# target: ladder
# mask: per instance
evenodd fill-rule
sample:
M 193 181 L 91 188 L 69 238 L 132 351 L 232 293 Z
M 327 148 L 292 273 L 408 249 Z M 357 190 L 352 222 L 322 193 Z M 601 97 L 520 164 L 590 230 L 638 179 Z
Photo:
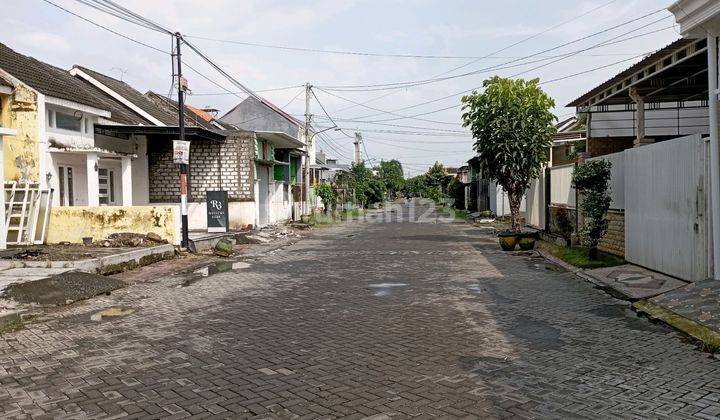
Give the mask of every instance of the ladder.
M 43 242 L 48 220 L 51 195 L 49 190 L 41 190 L 39 183 L 18 183 L 13 181 L 5 183 L 6 204 L 5 209 L 5 222 L 7 230 L 7 244 L 16 245 L 26 245 L 39 243 L 36 239 L 36 230 L 40 214 L 44 207 L 42 222 L 40 243 Z

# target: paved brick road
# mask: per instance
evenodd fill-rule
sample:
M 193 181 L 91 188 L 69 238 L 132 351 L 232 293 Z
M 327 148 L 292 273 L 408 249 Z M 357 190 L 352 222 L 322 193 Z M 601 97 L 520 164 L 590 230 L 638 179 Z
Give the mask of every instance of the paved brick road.
M 363 223 L 320 230 L 312 237 L 284 249 L 247 261 L 249 265 L 192 281 L 187 277 L 170 277 L 156 283 L 139 284 L 67 311 L 61 318 L 0 337 L 0 417 L 70 418 L 125 417 L 219 418 L 418 417 L 650 417 L 654 418 L 715 417 L 720 411 L 720 363 L 695 350 L 674 333 L 634 317 L 625 306 L 568 274 L 548 269 L 542 260 L 499 253 L 494 240 L 468 225 L 435 223 Z M 95 322 L 90 314 L 114 304 L 135 309 L 130 316 Z

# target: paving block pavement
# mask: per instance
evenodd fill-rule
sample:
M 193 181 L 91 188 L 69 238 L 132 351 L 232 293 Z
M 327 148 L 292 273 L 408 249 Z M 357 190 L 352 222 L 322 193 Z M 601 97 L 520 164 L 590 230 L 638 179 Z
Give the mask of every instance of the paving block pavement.
M 409 220 L 384 223 L 376 215 L 374 220 L 316 230 L 312 236 L 283 249 L 245 259 L 247 265 L 199 278 L 158 274 L 160 282 L 142 282 L 67 310 L 48 322 L 29 325 L 26 329 L 0 337 L 0 418 L 355 418 L 619 418 L 706 418 L 716 416 L 720 407 L 720 365 L 669 330 L 636 317 L 625 302 L 614 299 L 532 254 L 499 252 L 496 240 L 467 225 Z M 109 306 L 131 308 L 127 315 L 94 321 L 92 315 Z

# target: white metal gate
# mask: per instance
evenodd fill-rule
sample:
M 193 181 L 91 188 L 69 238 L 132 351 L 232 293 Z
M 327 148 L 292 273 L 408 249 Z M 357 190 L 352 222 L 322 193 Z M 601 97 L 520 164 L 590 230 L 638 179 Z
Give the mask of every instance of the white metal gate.
M 630 262 L 680 278 L 693 281 L 708 278 L 707 202 L 706 198 L 707 160 L 707 144 L 698 134 L 631 149 L 625 151 L 625 235 L 626 259 Z

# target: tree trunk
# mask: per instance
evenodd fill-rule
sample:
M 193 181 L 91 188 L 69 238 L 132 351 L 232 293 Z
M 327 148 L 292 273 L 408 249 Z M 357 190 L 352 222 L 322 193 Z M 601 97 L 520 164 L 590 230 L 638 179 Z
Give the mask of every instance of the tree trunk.
M 593 246 L 594 247 L 590 247 L 588 251 L 588 255 L 590 260 L 597 260 L 598 258 L 598 251 L 597 247 Z
M 512 223 L 511 228 L 513 232 L 520 232 L 521 228 L 519 211 L 523 195 L 521 191 L 514 191 L 508 191 L 508 198 L 510 207 L 511 215 L 511 219 Z

